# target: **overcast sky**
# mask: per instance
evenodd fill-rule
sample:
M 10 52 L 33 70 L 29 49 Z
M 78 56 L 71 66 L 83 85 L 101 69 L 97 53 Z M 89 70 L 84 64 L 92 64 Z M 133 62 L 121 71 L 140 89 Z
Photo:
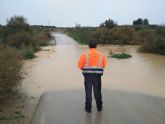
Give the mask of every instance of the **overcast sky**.
M 80 24 L 83 26 L 97 26 L 101 23 L 105 21 L 106 19 L 110 18 L 118 22 L 119 25 L 128 24 L 132 24 L 132 21 L 140 17 L 141 18 L 147 18 L 151 24 L 165 24 L 165 0 L 0 0 L 0 24 L 6 24 L 6 19 L 9 18 L 14 15 L 22 15 L 27 18 L 28 22 L 33 25 L 48 25 L 48 21 L 50 25 L 54 25 L 59 27 L 64 26 L 62 27 L 69 26 L 75 26 L 75 24 Z

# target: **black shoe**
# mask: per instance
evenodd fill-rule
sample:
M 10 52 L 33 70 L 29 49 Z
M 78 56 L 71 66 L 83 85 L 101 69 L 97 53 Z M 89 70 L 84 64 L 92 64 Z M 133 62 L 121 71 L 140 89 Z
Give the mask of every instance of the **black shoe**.
M 85 105 L 85 110 L 87 113 L 91 113 L 91 110 L 92 106 L 90 105 Z
M 91 109 L 86 109 L 84 110 L 88 113 L 91 113 Z
M 102 106 L 98 107 L 97 108 L 97 109 L 99 112 L 102 111 Z
M 91 107 L 89 106 L 85 106 L 85 110 L 87 113 L 91 113 Z

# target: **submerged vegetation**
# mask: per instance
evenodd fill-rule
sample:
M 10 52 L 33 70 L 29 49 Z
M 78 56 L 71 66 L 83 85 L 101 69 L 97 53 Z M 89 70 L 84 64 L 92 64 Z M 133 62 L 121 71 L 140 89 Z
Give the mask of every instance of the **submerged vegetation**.
M 93 27 L 83 27 L 79 25 L 74 28 L 69 28 L 67 34 L 77 41 L 82 44 L 87 44 L 90 39 L 94 39 L 97 40 L 98 44 L 109 44 L 128 45 L 139 45 L 141 46 L 139 50 L 141 52 L 148 52 L 160 54 L 164 54 L 165 56 L 165 26 L 151 25 L 149 23 L 148 19 L 143 19 L 139 18 L 139 19 L 133 21 L 133 25 L 129 25 L 121 26 L 116 24 L 118 23 L 114 21 L 110 19 L 109 19 L 102 23 L 101 23 L 99 27 L 91 28 Z
M 112 57 L 113 58 L 124 59 L 132 57 L 132 56 L 128 54 L 123 53 L 121 54 L 112 54 L 111 58 Z

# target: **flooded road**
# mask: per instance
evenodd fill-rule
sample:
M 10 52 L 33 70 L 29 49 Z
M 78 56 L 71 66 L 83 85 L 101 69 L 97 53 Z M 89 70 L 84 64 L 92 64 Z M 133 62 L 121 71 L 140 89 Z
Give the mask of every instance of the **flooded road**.
M 78 59 L 82 52 L 87 51 L 88 47 L 85 45 L 80 45 L 75 41 L 66 35 L 59 33 L 54 33 L 56 41 L 57 46 L 50 46 L 42 48 L 44 49 L 48 49 L 48 51 L 41 51 L 36 54 L 37 58 L 26 62 L 24 68 L 27 74 L 21 83 L 21 86 L 19 87 L 20 91 L 29 95 L 30 96 L 40 96 L 42 93 L 52 91 L 75 90 L 82 89 L 84 88 L 83 77 L 80 70 L 78 70 L 77 63 Z M 165 56 L 156 55 L 152 54 L 141 53 L 137 53 L 136 50 L 139 46 L 126 46 L 128 51 L 133 57 L 129 59 L 121 60 L 111 58 L 107 58 L 107 67 L 105 70 L 103 78 L 102 77 L 103 83 L 103 89 L 109 90 L 114 89 L 144 94 L 148 95 L 155 96 L 165 97 L 165 76 L 164 78 L 165 70 Z M 99 46 L 98 49 L 103 52 L 108 56 L 108 53 L 111 48 L 114 52 L 119 46 Z
M 77 66 L 77 62 L 81 53 L 88 50 L 87 46 L 78 44 L 71 38 L 64 34 L 58 33 L 54 33 L 56 40 L 56 46 L 43 47 L 43 51 L 38 52 L 35 59 L 26 61 L 24 65 L 24 69 L 27 73 L 19 88 L 21 92 L 31 96 L 37 97 L 41 96 L 38 105 L 30 123 L 33 124 L 55 124 L 53 123 L 62 124 L 164 124 L 165 120 L 165 80 L 164 76 L 165 72 L 165 57 L 157 55 L 140 53 L 135 52 L 139 46 L 126 46 L 127 52 L 131 54 L 133 57 L 129 59 L 122 60 L 107 58 L 107 67 L 102 78 L 103 94 L 103 112 L 97 112 L 94 100 L 92 104 L 92 112 L 90 115 L 84 111 L 84 99 L 85 101 L 84 91 L 83 76 Z M 97 48 L 108 56 L 108 52 L 112 49 L 112 51 L 117 51 L 119 46 L 100 46 Z

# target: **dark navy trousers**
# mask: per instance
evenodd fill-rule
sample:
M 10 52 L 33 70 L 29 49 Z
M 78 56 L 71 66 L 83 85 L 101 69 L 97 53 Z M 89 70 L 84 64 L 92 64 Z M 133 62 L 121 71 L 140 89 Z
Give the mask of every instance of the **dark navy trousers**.
M 85 83 L 84 81 L 85 86 L 86 100 L 85 105 L 86 109 L 91 109 L 92 105 L 92 86 L 93 88 L 94 95 L 96 103 L 96 104 L 98 108 L 101 107 L 102 107 L 102 102 L 103 104 L 102 100 L 101 85 L 101 75 L 85 75 L 84 77 Z

